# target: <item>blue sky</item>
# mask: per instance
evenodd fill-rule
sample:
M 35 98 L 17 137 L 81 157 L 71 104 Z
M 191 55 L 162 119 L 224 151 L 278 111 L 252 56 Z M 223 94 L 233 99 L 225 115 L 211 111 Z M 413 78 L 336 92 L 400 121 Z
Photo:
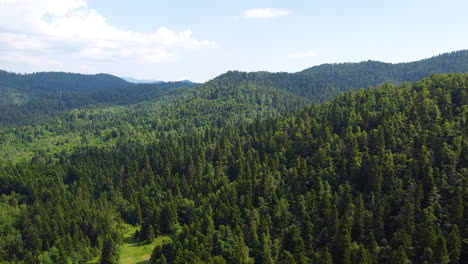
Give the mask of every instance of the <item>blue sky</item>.
M 403 62 L 417 60 L 446 52 L 468 48 L 468 1 L 456 0 L 435 1 L 405 0 L 382 1 L 372 0 L 246 1 L 226 1 L 200 0 L 196 1 L 106 0 L 0 0 L 0 69 L 16 72 L 59 71 L 90 73 L 106 72 L 120 76 L 159 80 L 182 80 L 205 81 L 229 70 L 257 71 L 261 70 L 293 72 L 324 63 L 341 62 L 356 62 L 370 59 L 391 62 Z

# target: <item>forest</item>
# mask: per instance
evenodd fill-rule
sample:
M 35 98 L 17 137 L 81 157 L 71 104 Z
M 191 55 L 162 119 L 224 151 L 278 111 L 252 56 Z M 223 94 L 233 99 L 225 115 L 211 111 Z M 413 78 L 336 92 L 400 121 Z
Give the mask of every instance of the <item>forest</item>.
M 28 74 L 19 74 L 0 71 L 0 126 L 32 125 L 36 122 L 61 113 L 75 109 L 96 108 L 100 109 L 107 106 L 124 105 L 131 105 L 156 100 L 181 87 L 191 88 L 198 85 L 196 83 L 181 81 L 177 82 L 146 84 L 132 84 L 118 77 L 107 74 L 86 75 L 80 74 L 56 72 L 43 72 Z M 238 95 L 232 93 L 240 86 L 249 86 L 262 87 L 268 90 L 275 88 L 303 98 L 315 103 L 326 101 L 345 91 L 373 86 L 386 82 L 395 84 L 417 81 L 436 73 L 463 73 L 468 71 L 468 51 L 464 50 L 443 54 L 415 62 L 393 64 L 374 61 L 366 61 L 358 63 L 323 64 L 295 73 L 243 72 L 231 71 L 221 75 L 197 87 L 195 94 L 201 95 L 205 99 L 212 99 L 217 96 L 223 96 L 229 93 L 230 97 L 220 99 L 225 100 Z M 194 95 L 187 91 L 189 97 Z M 221 93 L 215 91 L 222 89 Z M 209 93 L 208 98 L 204 94 Z
M 182 82 L 134 85 L 106 75 L 90 76 L 43 73 L 23 76 L 0 72 L 0 93 L 19 99 L 11 106 L 11 100 L 0 101 L 0 263 L 86 263 L 95 259 L 100 263 L 119 263 L 126 226 L 136 227 L 132 237 L 142 245 L 154 245 L 153 241 L 160 239 L 145 263 L 277 263 L 358 264 L 463 263 L 468 254 L 468 73 L 468 51 L 459 51 L 412 63 L 388 64 L 373 61 L 318 66 L 297 73 L 229 72 L 202 84 Z M 44 83 L 40 93 L 30 83 Z M 64 98 L 79 102 L 66 104 Z

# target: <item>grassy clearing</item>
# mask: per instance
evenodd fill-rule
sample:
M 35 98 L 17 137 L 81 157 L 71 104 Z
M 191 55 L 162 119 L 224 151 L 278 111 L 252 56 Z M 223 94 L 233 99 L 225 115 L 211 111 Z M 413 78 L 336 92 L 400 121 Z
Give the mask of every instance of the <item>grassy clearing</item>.
M 170 237 L 166 236 L 160 236 L 156 237 L 152 244 L 148 244 L 144 243 L 139 243 L 135 241 L 133 236 L 135 232 L 139 227 L 129 226 L 126 231 L 124 235 L 124 243 L 121 248 L 120 263 L 125 264 L 129 264 L 146 263 L 149 259 L 154 248 L 158 245 L 162 245 L 166 241 L 171 241 Z
M 134 238 L 134 233 L 139 227 L 132 226 L 128 225 L 124 234 L 124 242 L 120 250 L 120 259 L 119 263 L 124 264 L 142 264 L 147 263 L 151 256 L 151 254 L 155 246 L 163 244 L 165 241 L 169 241 L 172 239 L 168 236 L 159 236 L 155 238 L 154 242 L 150 244 L 146 244 L 145 242 L 139 243 Z M 98 257 L 87 263 L 90 264 L 99 264 L 99 257 Z

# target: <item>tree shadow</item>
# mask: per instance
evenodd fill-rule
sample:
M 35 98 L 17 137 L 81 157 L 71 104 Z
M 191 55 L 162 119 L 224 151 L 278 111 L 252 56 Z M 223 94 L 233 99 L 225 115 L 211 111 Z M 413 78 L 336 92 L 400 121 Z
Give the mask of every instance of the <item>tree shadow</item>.
M 126 244 L 130 246 L 131 247 L 136 247 L 141 246 L 146 244 L 146 241 L 144 241 L 138 242 L 134 237 L 134 235 L 128 235 L 130 236 L 125 236 L 123 239 L 124 244 Z
M 129 237 L 124 237 L 123 242 L 126 244 L 135 244 L 139 242 L 135 240 L 133 236 L 127 236 Z

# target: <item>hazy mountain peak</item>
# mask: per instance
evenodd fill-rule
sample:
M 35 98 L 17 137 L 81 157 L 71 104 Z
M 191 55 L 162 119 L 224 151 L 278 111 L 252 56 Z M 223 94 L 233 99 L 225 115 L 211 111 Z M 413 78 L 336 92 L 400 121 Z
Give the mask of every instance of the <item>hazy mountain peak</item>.
M 120 77 L 123 79 L 129 82 L 137 84 L 154 83 L 161 83 L 164 81 L 157 80 L 141 79 L 130 77 Z

